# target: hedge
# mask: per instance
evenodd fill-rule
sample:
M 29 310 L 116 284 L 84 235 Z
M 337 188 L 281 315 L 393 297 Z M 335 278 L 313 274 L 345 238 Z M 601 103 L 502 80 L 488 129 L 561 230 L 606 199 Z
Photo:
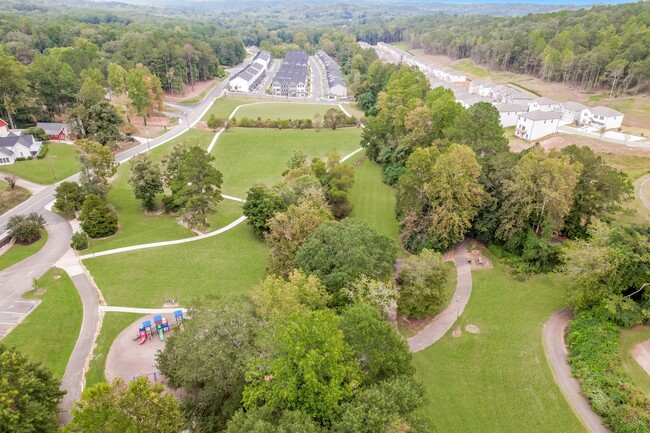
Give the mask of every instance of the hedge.
M 40 151 L 37 156 L 37 159 L 43 159 L 47 154 L 49 150 L 49 146 L 47 144 L 43 144 Z
M 253 119 L 244 117 L 239 119 L 234 118 L 229 121 L 235 125 L 235 126 L 247 128 L 266 128 L 289 129 L 310 129 L 314 128 L 313 121 L 312 119 L 280 119 L 274 120 L 270 119 L 262 120 L 261 118 Z M 354 126 L 360 122 L 356 117 L 352 116 L 353 117 L 346 117 L 341 126 Z M 320 126 L 324 129 L 327 129 L 323 126 Z
M 615 324 L 607 320 L 603 311 L 593 309 L 579 312 L 571 324 L 566 339 L 569 350 L 569 362 L 574 376 L 580 381 L 583 395 L 589 400 L 594 411 L 602 417 L 606 425 L 615 433 L 650 433 L 650 399 L 632 383 L 632 379 L 622 368 L 619 353 L 620 328 Z

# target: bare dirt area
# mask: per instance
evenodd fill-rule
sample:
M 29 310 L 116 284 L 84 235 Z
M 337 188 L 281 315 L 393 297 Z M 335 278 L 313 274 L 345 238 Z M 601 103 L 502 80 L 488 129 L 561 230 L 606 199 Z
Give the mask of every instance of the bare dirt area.
M 487 248 L 486 244 L 476 240 L 472 240 L 470 244 L 470 248 L 468 252 L 468 259 L 471 264 L 470 266 L 471 270 L 492 269 L 493 265 L 491 261 L 487 256 L 482 253 L 483 250 Z
M 159 115 L 155 115 L 147 118 L 147 123 L 146 132 L 145 129 L 143 120 L 140 116 L 131 117 L 131 124 L 139 130 L 138 135 L 144 137 L 147 133 L 150 137 L 157 133 L 166 128 L 168 129 L 173 127 L 176 125 L 172 125 L 169 118 L 165 116 Z
M 545 139 L 539 140 L 540 145 L 546 150 L 555 149 L 561 149 L 574 144 L 580 147 L 587 146 L 598 153 L 611 153 L 619 155 L 624 155 L 646 157 L 650 157 L 650 149 L 645 148 L 633 147 L 620 144 L 616 144 L 574 135 L 560 134 L 556 134 Z M 528 142 L 512 137 L 510 140 L 510 149 L 515 152 L 520 152 L 533 146 L 535 143 Z
M 217 81 L 215 78 L 211 80 L 195 82 L 194 87 L 190 86 L 184 85 L 183 91 L 180 93 L 177 92 L 172 95 L 170 91 L 165 91 L 165 95 L 164 99 L 168 102 L 177 102 L 185 100 L 194 98 L 200 96 L 203 91 Z

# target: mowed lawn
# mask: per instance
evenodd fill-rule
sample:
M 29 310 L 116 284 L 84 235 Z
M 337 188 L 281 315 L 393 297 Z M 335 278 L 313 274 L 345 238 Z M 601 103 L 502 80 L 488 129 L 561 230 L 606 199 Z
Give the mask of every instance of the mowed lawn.
M 480 432 L 485 433 L 577 433 L 586 431 L 571 409 L 554 380 L 544 353 L 541 334 L 543 325 L 553 312 L 564 306 L 562 286 L 553 276 L 538 276 L 523 282 L 513 280 L 499 264 L 495 262 L 495 269 L 472 272 L 473 290 L 469 303 L 458 323 L 464 329 L 469 323 L 478 326 L 481 334 L 474 335 L 464 331 L 461 337 L 453 338 L 449 333 L 432 346 L 413 356 L 418 378 L 424 383 L 429 401 L 424 412 L 439 432 L 452 433 Z
M 216 159 L 216 166 L 223 174 L 223 193 L 245 199 L 245 193 L 253 184 L 264 183 L 270 186 L 281 180 L 281 174 L 286 168 L 286 164 L 293 152 L 299 150 L 306 154 L 309 159 L 316 157 L 324 158 L 329 152 L 334 151 L 343 156 L 359 148 L 361 128 L 347 128 L 317 132 L 313 130 L 288 130 L 245 128 L 234 128 L 223 133 L 219 138 L 212 152 Z
M 28 199 L 32 194 L 27 190 L 16 185 L 13 189 L 9 187 L 9 184 L 2 180 L 0 180 L 0 215 L 1 215 Z
M 213 113 L 217 118 L 222 119 L 228 118 L 236 107 L 240 105 L 260 102 L 260 98 L 242 96 L 236 95 L 238 96 L 229 95 L 216 100 L 202 119 L 203 121 L 207 121 Z
M 101 290 L 108 305 L 139 307 L 161 307 L 166 299 L 177 299 L 181 306 L 185 306 L 193 299 L 204 294 L 233 294 L 246 292 L 265 275 L 268 251 L 264 243 L 254 235 L 251 228 L 244 222 L 231 230 L 213 237 L 178 245 L 154 248 L 88 259 L 84 263 Z
M 133 313 L 126 313 L 106 312 L 103 318 L 100 332 L 97 338 L 93 356 L 85 376 L 86 380 L 86 388 L 105 381 L 105 365 L 107 356 L 111 346 L 115 339 L 125 328 L 144 315 Z
M 126 162 L 119 167 L 108 194 L 108 200 L 115 208 L 118 214 L 119 230 L 115 235 L 102 240 L 91 240 L 90 247 L 84 254 L 138 244 L 178 239 L 195 236 L 192 231 L 182 226 L 177 222 L 176 218 L 165 213 L 148 215 L 144 212 L 141 202 L 134 197 L 132 188 L 128 181 L 130 177 L 130 163 Z M 196 129 L 192 129 L 179 137 L 154 149 L 149 153 L 153 161 L 160 162 L 176 145 L 191 146 L 197 145 L 202 148 L 207 148 L 214 134 L 210 132 Z
M 633 185 L 634 189 L 634 195 L 629 202 L 624 204 L 624 209 L 615 215 L 615 219 L 620 222 L 638 224 L 650 224 L 650 212 L 641 201 L 639 197 L 641 185 L 646 176 L 650 173 L 650 157 L 645 157 L 630 155 L 621 155 L 609 153 L 600 154 L 607 164 L 626 173 Z M 644 187 L 644 197 L 650 198 L 650 181 Z
M 32 291 L 26 297 L 43 300 L 39 306 L 19 325 L 2 340 L 2 344 L 15 348 L 35 362 L 42 363 L 48 367 L 57 379 L 61 379 L 65 371 L 66 366 L 75 344 L 81 328 L 83 310 L 81 300 L 71 280 L 63 270 L 56 268 L 52 268 L 38 282 L 38 286 L 47 290 L 42 296 L 34 296 Z
M 650 397 L 650 377 L 634 358 L 631 352 L 632 348 L 639 343 L 650 339 L 650 326 L 641 326 L 631 329 L 623 330 L 621 334 L 620 346 L 622 366 L 625 371 L 630 375 L 634 383 Z
M 40 239 L 33 243 L 28 245 L 15 244 L 8 250 L 4 254 L 0 255 L 0 270 L 4 270 L 13 265 L 36 253 L 44 246 L 47 241 L 48 236 L 46 231 L 42 229 L 42 234 Z
M 238 110 L 234 117 L 238 119 L 245 118 L 255 119 L 259 118 L 263 120 L 270 119 L 313 119 L 316 114 L 320 114 L 322 120 L 324 115 L 329 109 L 334 108 L 340 111 L 338 107 L 332 104 L 298 103 L 284 102 L 286 103 L 268 103 L 264 102 L 259 104 L 243 106 Z
M 48 142 L 49 151 L 44 159 L 36 159 L 24 161 L 18 161 L 11 165 L 0 166 L 0 173 L 13 174 L 20 178 L 43 185 L 52 184 L 62 180 L 76 173 L 80 170 L 80 164 L 77 155 L 77 149 L 75 145 L 52 142 Z

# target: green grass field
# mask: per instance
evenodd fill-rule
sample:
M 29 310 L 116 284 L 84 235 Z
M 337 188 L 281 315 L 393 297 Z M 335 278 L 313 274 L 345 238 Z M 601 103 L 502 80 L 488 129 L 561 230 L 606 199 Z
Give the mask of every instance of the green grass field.
M 235 108 L 240 105 L 253 103 L 263 101 L 259 98 L 254 97 L 236 96 L 229 95 L 216 100 L 205 115 L 202 120 L 206 122 L 213 113 L 216 117 L 222 119 L 228 118 Z
M 480 334 L 475 335 L 464 332 L 459 339 L 448 334 L 432 346 L 414 355 L 418 378 L 425 384 L 429 402 L 424 412 L 435 426 L 435 431 L 450 433 L 480 432 L 485 433 L 554 433 L 585 432 L 584 428 L 572 411 L 555 382 L 545 356 L 541 336 L 542 326 L 552 313 L 563 306 L 563 288 L 552 275 L 538 276 L 523 282 L 513 280 L 493 258 L 495 269 L 473 272 L 473 291 L 468 305 L 459 321 L 460 326 L 471 324 L 480 327 Z
M 221 294 L 244 293 L 264 277 L 268 251 L 264 243 L 253 235 L 252 230 L 245 222 L 233 229 L 217 236 L 185 244 L 148 249 L 85 260 L 84 263 L 94 278 L 109 305 L 140 307 L 161 307 L 166 299 L 177 299 L 181 305 L 186 305 L 193 299 L 199 296 L 212 293 Z
M 483 68 L 479 66 L 475 65 L 473 61 L 466 59 L 467 60 L 462 60 L 452 65 L 451 64 L 451 68 L 463 72 L 469 73 L 482 78 L 490 76 L 490 72 Z
M 27 190 L 16 185 L 13 189 L 10 189 L 8 183 L 0 179 L 0 215 L 1 215 L 28 199 L 32 194 Z
M 630 201 L 624 205 L 624 210 L 615 215 L 615 219 L 620 222 L 639 224 L 650 224 L 650 212 L 643 204 L 639 198 L 639 192 L 642 182 L 641 178 L 650 173 L 650 158 L 630 155 L 621 155 L 609 153 L 600 154 L 607 163 L 609 165 L 626 173 L 633 184 L 635 190 L 634 195 Z M 650 197 L 650 184 L 646 183 L 644 192 L 646 197 Z
M 321 119 L 328 110 L 332 108 L 339 109 L 336 105 L 297 103 L 262 103 L 260 104 L 250 105 L 242 107 L 238 110 L 234 117 L 240 119 L 244 117 L 254 119 L 261 118 L 262 120 L 271 119 L 313 119 L 316 113 L 321 114 Z
M 10 249 L 0 256 L 0 270 L 5 269 L 15 264 L 36 253 L 44 246 L 47 241 L 48 236 L 46 231 L 42 229 L 42 235 L 40 239 L 29 245 L 14 244 Z
M 631 349 L 637 344 L 650 339 L 650 326 L 640 326 L 635 328 L 622 331 L 620 343 L 622 367 L 632 378 L 635 384 L 650 397 L 650 377 L 635 360 L 631 353 Z
M 316 131 L 312 130 L 286 130 L 243 128 L 235 128 L 222 133 L 212 152 L 216 159 L 216 166 L 223 174 L 223 194 L 244 198 L 247 190 L 255 183 L 264 183 L 271 185 L 281 180 L 281 174 L 286 167 L 286 163 L 296 149 L 305 153 L 309 159 L 313 157 L 325 157 L 329 151 L 337 151 L 342 157 L 359 147 L 361 129 L 355 128 Z
M 105 380 L 105 363 L 111 346 L 117 336 L 128 326 L 143 316 L 139 314 L 107 312 L 104 316 L 102 323 L 101 329 L 96 341 L 96 346 L 93 352 L 93 357 L 90 363 L 89 369 L 86 373 L 86 388 L 87 388 Z
M 95 252 L 132 245 L 144 243 L 178 239 L 195 236 L 193 232 L 181 226 L 174 217 L 164 213 L 157 215 L 146 215 L 141 206 L 141 202 L 134 197 L 131 186 L 128 182 L 130 175 L 130 166 L 128 162 L 120 166 L 108 194 L 108 200 L 117 210 L 120 229 L 116 234 L 108 238 L 100 240 L 91 240 L 90 247 L 85 253 Z M 150 154 L 152 160 L 159 161 L 178 144 L 186 146 L 196 145 L 202 148 L 207 148 L 213 136 L 211 132 L 196 129 L 192 129 L 179 137 L 152 150 Z
M 74 174 L 80 170 L 80 165 L 77 156 L 76 146 L 62 143 L 48 142 L 49 151 L 44 159 L 36 159 L 25 161 L 17 161 L 14 165 L 0 166 L 0 172 L 4 173 L 13 174 L 20 178 L 43 185 L 52 184 L 62 180 Z
M 27 356 L 33 361 L 42 363 L 50 369 L 55 377 L 59 379 L 63 376 L 68 361 L 74 347 L 82 325 L 82 304 L 76 289 L 67 274 L 62 269 L 52 268 L 38 282 L 38 286 L 47 290 L 42 296 L 34 296 L 32 291 L 25 297 L 41 299 L 41 304 L 19 325 L 8 335 L 1 342 L 7 346 L 14 347 Z

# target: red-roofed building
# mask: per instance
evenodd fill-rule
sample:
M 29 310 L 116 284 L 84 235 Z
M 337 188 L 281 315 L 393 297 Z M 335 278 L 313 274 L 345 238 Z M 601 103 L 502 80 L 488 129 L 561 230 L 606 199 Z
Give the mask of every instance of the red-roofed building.
M 8 128 L 8 124 L 1 119 L 0 120 L 0 137 L 4 137 L 8 135 L 9 131 Z

